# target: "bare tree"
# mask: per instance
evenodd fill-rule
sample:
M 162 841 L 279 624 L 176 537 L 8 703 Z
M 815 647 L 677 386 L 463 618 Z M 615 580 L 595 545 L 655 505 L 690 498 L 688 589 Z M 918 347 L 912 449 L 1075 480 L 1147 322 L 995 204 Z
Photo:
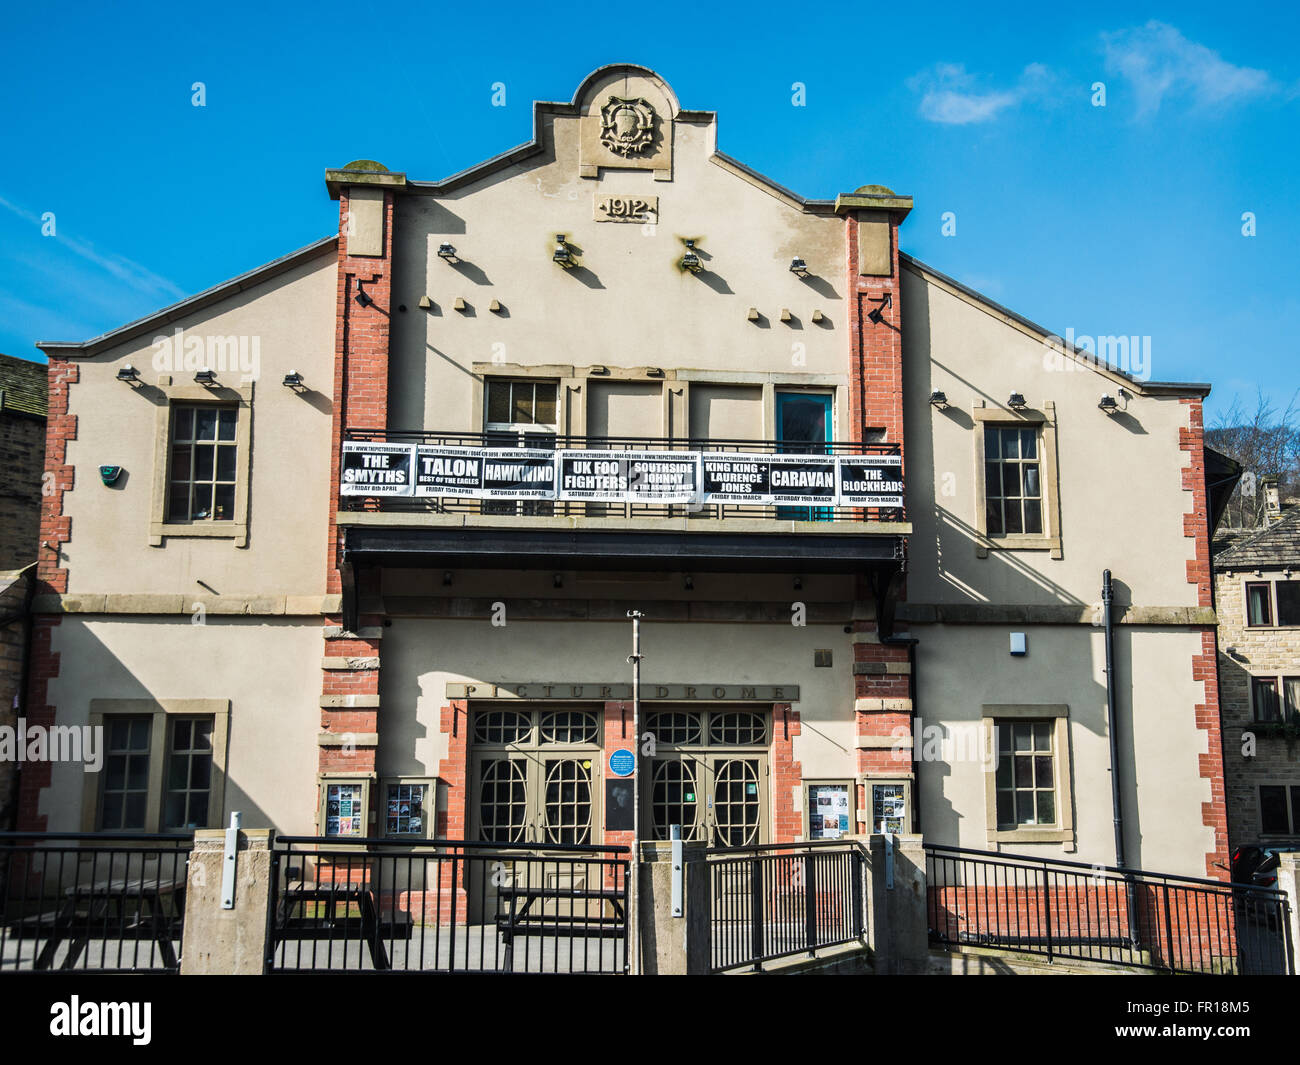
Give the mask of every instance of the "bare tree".
M 1265 498 L 1260 482 L 1264 477 L 1277 476 L 1282 498 L 1300 491 L 1300 413 L 1297 409 L 1300 390 L 1293 394 L 1285 409 L 1279 411 L 1260 390 L 1253 413 L 1247 413 L 1238 396 L 1205 434 L 1206 445 L 1242 464 L 1243 475 L 1225 511 L 1223 525 L 1234 528 L 1259 528 L 1265 523 Z

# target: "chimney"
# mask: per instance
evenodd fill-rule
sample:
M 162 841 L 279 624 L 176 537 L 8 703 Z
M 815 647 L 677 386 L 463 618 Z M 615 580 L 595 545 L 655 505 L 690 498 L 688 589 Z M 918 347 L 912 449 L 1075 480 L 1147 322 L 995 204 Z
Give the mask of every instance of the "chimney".
M 1260 478 L 1264 496 L 1264 519 L 1266 524 L 1270 524 L 1280 519 L 1281 515 L 1279 484 L 1279 479 L 1276 475 Z

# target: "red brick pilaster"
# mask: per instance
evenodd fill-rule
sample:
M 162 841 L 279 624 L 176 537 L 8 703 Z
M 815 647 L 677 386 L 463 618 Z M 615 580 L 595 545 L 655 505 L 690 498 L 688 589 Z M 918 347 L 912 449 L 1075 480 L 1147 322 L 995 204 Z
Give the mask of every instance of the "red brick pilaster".
M 898 226 L 896 219 L 890 222 L 891 272 L 889 276 L 865 276 L 858 273 L 858 219 L 852 213 L 846 220 L 846 245 L 849 286 L 849 440 L 862 441 L 868 428 L 885 428 L 885 442 L 903 445 L 902 314 L 901 287 L 899 283 Z M 869 316 L 877 308 L 881 308 L 881 321 L 873 322 Z M 882 299 L 890 297 L 891 306 L 883 306 Z
M 1201 627 L 1201 651 L 1192 658 L 1192 679 L 1203 683 L 1204 701 L 1195 706 L 1195 726 L 1206 733 L 1206 753 L 1200 755 L 1200 777 L 1210 782 L 1211 799 L 1202 804 L 1202 824 L 1213 829 L 1215 839 L 1214 850 L 1205 855 L 1207 876 L 1230 880 L 1230 866 L 1221 711 L 1217 666 L 1217 632 L 1213 626 Z M 1191 493 L 1191 509 L 1183 518 L 1184 536 L 1194 541 L 1194 557 L 1187 561 L 1187 581 L 1197 587 L 1197 602 L 1200 607 L 1213 606 L 1208 494 L 1205 472 L 1202 399 L 1193 397 L 1180 400 L 1188 409 L 1189 425 L 1179 429 L 1180 449 L 1189 453 L 1190 461 L 1182 473 L 1182 488 Z
M 598 773 L 593 773 L 593 787 L 603 787 L 608 770 L 610 756 L 619 748 L 636 751 L 636 740 L 633 727 L 633 704 L 629 701 L 611 701 L 604 704 L 603 739 L 603 760 Z M 634 834 L 630 831 L 607 831 L 602 823 L 600 827 L 601 836 L 592 842 L 599 842 L 606 846 L 632 846 Z M 648 762 L 643 761 L 641 782 L 638 790 L 642 792 L 642 802 L 646 802 L 643 790 L 649 786 L 650 774 Z M 650 840 L 649 826 L 642 823 L 642 840 Z M 646 706 L 644 701 L 641 705 L 641 726 L 644 733 Z
M 802 788 L 803 779 L 802 764 L 794 759 L 794 741 L 801 733 L 800 713 L 789 703 L 774 703 L 773 708 L 774 739 L 771 770 L 773 819 L 773 843 L 791 843 L 804 835 L 802 804 L 796 805 L 795 796 L 797 790 Z
M 32 625 L 28 685 L 25 714 L 28 727 L 39 726 L 48 728 L 54 725 L 56 708 L 48 700 L 48 683 L 59 675 L 60 654 L 52 651 L 53 631 L 61 623 L 61 615 L 34 615 Z M 39 812 L 41 790 L 50 787 L 52 763 L 48 761 L 25 762 L 20 766 L 18 805 L 16 827 L 18 831 L 44 832 L 48 829 L 47 816 Z M 80 826 L 63 826 L 68 829 L 79 830 Z
M 73 490 L 75 470 L 67 461 L 67 443 L 77 437 L 77 416 L 70 413 L 70 386 L 79 380 L 80 366 L 69 359 L 50 357 L 48 369 L 48 415 L 46 423 L 45 476 L 42 487 L 41 544 L 38 554 L 37 576 L 44 586 L 40 591 L 46 593 L 66 593 L 68 589 L 68 571 L 62 567 L 61 546 L 71 538 L 70 518 L 64 515 L 64 492 Z

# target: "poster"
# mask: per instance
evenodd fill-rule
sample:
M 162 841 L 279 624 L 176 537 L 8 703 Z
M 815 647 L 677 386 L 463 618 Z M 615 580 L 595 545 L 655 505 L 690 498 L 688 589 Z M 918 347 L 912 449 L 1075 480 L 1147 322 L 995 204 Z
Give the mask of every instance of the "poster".
M 365 816 L 361 800 L 362 790 L 361 785 L 351 784 L 332 784 L 327 786 L 326 799 L 326 816 L 325 835 L 330 836 L 364 836 Z
M 808 795 L 809 839 L 837 839 L 853 831 L 849 787 L 846 783 L 826 785 L 809 785 Z
M 770 491 L 769 501 L 774 503 L 831 506 L 837 502 L 836 458 L 830 456 L 808 455 L 768 455 Z
M 626 454 L 629 465 L 629 492 L 632 500 L 638 502 L 684 503 L 696 500 L 699 492 L 701 455 L 697 452 L 631 452 Z
M 415 446 L 399 444 L 344 442 L 340 475 L 340 495 L 345 496 L 353 495 L 374 496 L 411 496 L 412 490 Z
M 559 451 L 559 476 L 558 495 L 560 499 L 574 501 L 624 502 L 629 494 L 629 477 L 630 467 L 626 453 L 603 451 L 566 451 Z
M 707 453 L 702 456 L 702 478 L 701 487 L 704 503 L 745 503 L 764 506 L 770 499 L 769 463 L 770 455 L 735 453 Z
M 460 496 L 477 497 L 481 496 L 484 455 L 483 449 L 473 448 L 419 445 L 416 452 L 414 495 L 419 496 Z
M 873 831 L 885 833 L 902 834 L 906 820 L 905 795 L 905 786 L 901 784 L 872 784 L 872 823 Z
M 884 507 L 903 507 L 903 486 L 901 476 L 901 456 L 893 455 L 874 456 L 842 456 L 837 459 L 837 486 L 839 505 L 846 506 Z
M 556 495 L 557 452 L 537 449 L 502 449 L 483 450 L 482 494 L 484 498 L 509 499 L 554 499 Z

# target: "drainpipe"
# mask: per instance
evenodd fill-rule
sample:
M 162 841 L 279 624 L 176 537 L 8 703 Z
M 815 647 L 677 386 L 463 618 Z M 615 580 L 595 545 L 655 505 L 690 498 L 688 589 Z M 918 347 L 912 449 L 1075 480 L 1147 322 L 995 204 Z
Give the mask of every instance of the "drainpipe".
M 633 678 L 632 694 L 633 698 L 633 820 L 632 859 L 629 870 L 627 917 L 633 922 L 630 938 L 632 953 L 630 972 L 635 975 L 640 975 L 641 949 L 640 940 L 641 926 L 639 878 L 641 861 L 640 840 L 640 797 L 641 751 L 640 720 L 641 664 L 643 657 L 640 647 L 640 623 L 644 616 L 640 610 L 628 609 L 627 614 L 633 625 L 633 653 L 627 657 L 632 666 Z
M 1104 617 L 1105 666 L 1107 702 L 1107 721 L 1109 742 L 1113 817 L 1117 869 L 1126 869 L 1121 792 L 1119 778 L 1119 753 L 1114 666 L 1114 638 L 1113 589 L 1110 569 L 1103 570 L 1102 598 Z M 1126 910 L 1129 941 L 1133 946 L 1138 943 L 1133 881 L 1127 875 Z

